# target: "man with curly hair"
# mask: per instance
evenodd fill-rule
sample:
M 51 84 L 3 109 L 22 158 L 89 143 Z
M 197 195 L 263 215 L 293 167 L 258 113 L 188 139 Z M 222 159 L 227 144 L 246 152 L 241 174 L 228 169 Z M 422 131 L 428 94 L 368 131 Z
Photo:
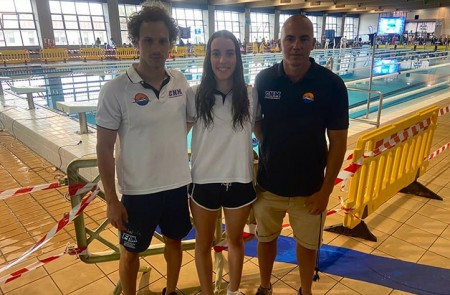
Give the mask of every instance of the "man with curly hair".
M 187 152 L 186 133 L 186 91 L 189 85 L 181 72 L 165 68 L 165 62 L 178 33 L 176 24 L 161 4 L 155 3 L 146 5 L 129 19 L 128 30 L 130 39 L 140 52 L 139 63 L 131 65 L 127 72 L 104 85 L 100 91 L 97 113 L 97 149 L 98 165 L 107 203 L 107 216 L 111 224 L 119 230 L 121 249 L 119 273 L 124 295 L 136 294 L 136 280 L 139 267 L 139 253 L 145 250 L 149 247 L 155 229 L 158 225 L 165 240 L 164 256 L 167 264 L 167 284 L 162 293 L 171 295 L 175 294 L 182 261 L 181 239 L 187 235 L 191 228 L 187 197 L 187 186 L 191 181 Z M 115 171 L 117 171 L 119 190 L 123 197 L 119 200 L 115 185 Z M 114 161 L 114 148 L 116 144 L 115 159 Z

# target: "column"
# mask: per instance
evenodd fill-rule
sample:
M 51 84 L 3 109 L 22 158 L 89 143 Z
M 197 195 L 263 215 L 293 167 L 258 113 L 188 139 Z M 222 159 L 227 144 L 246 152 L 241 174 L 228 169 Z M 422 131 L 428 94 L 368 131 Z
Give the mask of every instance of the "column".
M 326 21 L 327 15 L 325 12 L 322 17 L 322 29 L 320 33 L 320 37 L 321 39 L 323 35 L 324 37 L 324 34 L 326 26 Z
M 247 40 L 247 44 L 252 44 L 253 40 L 250 40 L 250 27 L 251 23 L 250 12 L 250 8 L 245 8 L 245 32 L 245 40 Z
M 345 20 L 346 14 L 343 14 L 341 20 L 340 30 L 340 34 L 343 38 L 344 35 L 345 27 Z
M 276 41 L 280 38 L 279 34 L 280 28 L 280 20 L 279 22 L 280 14 L 280 10 L 276 9 L 275 12 L 274 17 L 275 15 L 274 24 L 274 40 Z
M 209 29 L 208 39 L 215 31 L 215 6 L 213 5 L 208 5 L 208 31 Z
M 111 38 L 115 41 L 116 45 L 119 46 L 123 43 L 121 35 L 120 19 L 119 14 L 118 4 L 118 0 L 107 0 L 107 6 L 108 14 L 110 29 Z M 110 43 L 109 40 L 108 43 Z
M 38 24 L 37 26 L 37 30 L 39 37 L 39 44 L 41 48 L 44 48 L 44 39 L 49 39 L 53 40 L 55 39 L 54 35 L 50 9 L 49 1 L 31 0 L 32 10 L 33 8 L 34 15 Z

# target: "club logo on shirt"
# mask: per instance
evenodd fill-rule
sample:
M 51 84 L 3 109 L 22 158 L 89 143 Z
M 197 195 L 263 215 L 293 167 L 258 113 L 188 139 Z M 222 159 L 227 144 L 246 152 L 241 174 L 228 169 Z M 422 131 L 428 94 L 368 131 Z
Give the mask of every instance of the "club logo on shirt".
M 268 99 L 280 99 L 281 97 L 281 91 L 265 91 L 265 97 L 263 98 Z
M 306 92 L 305 94 L 304 92 L 302 99 L 303 97 L 303 101 L 306 103 L 309 103 L 314 102 L 314 94 L 310 92 Z
M 134 102 L 141 106 L 144 106 L 148 104 L 149 103 L 149 99 L 146 94 L 141 93 L 137 93 L 134 98 Z
M 173 90 L 169 90 L 169 98 L 173 98 L 178 97 L 183 95 L 182 91 L 180 90 L 182 89 L 175 89 Z

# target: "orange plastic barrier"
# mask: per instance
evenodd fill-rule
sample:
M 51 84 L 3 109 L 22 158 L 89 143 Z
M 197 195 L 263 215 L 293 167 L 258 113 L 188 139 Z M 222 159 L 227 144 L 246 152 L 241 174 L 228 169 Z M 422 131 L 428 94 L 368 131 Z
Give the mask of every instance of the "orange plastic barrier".
M 80 48 L 80 58 L 85 61 L 88 60 L 104 60 L 105 58 L 105 49 L 101 48 Z
M 271 49 L 270 47 L 270 52 L 273 53 L 281 52 L 280 51 L 280 49 L 277 45 L 274 49 L 273 46 Z
M 137 49 L 135 48 L 117 48 L 115 54 L 115 58 L 120 60 L 123 59 L 138 59 L 139 57 L 139 53 Z
M 24 49 L 22 50 L 0 50 L 0 62 L 6 65 L 6 64 L 11 63 L 25 63 L 25 64 L 31 61 L 31 58 L 28 50 Z
M 203 45 L 195 45 L 193 48 L 193 52 L 195 56 L 205 56 L 206 54 L 205 50 L 205 46 Z
M 369 132 L 360 136 L 353 154 L 353 164 L 360 166 L 349 180 L 348 185 L 348 197 L 344 206 L 350 213 L 344 215 L 342 224 L 329 227 L 325 230 L 375 241 L 376 237 L 371 233 L 363 220 L 392 197 L 400 191 L 435 199 L 443 199 L 416 181 L 424 174 L 430 162 L 423 160 L 429 155 L 432 141 L 435 130 L 439 107 L 431 106 L 418 111 L 413 115 L 394 123 Z
M 185 46 L 176 46 L 172 48 L 171 52 L 171 56 L 174 57 L 187 57 L 188 55 L 188 48 Z
M 40 52 L 40 58 L 41 62 L 46 62 L 44 63 L 55 61 L 61 61 L 65 62 L 69 59 L 68 50 L 67 48 L 48 48 L 46 49 L 41 49 Z
M 257 53 L 259 52 L 258 47 L 258 46 L 257 42 L 254 42 L 252 48 L 252 53 L 256 54 Z

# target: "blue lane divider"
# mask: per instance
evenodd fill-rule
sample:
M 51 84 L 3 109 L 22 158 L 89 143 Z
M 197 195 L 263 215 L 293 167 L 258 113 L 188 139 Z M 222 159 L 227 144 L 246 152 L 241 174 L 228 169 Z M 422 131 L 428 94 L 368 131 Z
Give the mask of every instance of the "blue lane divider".
M 384 286 L 394 289 L 421 295 L 450 295 L 450 269 L 428 266 L 364 253 L 357 251 L 339 247 L 323 245 L 320 250 L 319 258 L 321 272 L 331 274 Z M 297 264 L 296 253 L 295 249 L 296 243 L 292 237 L 280 236 L 278 240 L 278 254 L 275 261 L 288 263 Z M 245 244 L 245 256 L 257 256 L 257 241 L 254 239 Z

